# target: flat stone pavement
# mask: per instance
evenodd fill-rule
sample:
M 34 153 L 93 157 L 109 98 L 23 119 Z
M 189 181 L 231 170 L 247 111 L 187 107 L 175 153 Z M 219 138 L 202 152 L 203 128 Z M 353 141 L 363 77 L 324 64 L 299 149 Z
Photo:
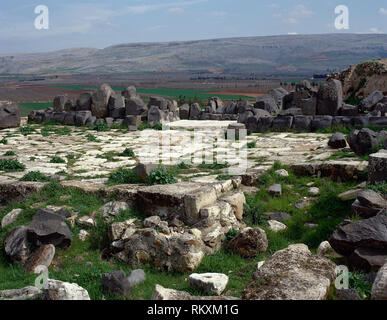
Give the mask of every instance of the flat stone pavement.
M 36 131 L 25 136 L 21 134 L 18 128 L 4 130 L 0 131 L 0 139 L 7 138 L 8 144 L 0 144 L 0 158 L 7 151 L 12 151 L 16 153 L 16 158 L 26 166 L 25 172 L 0 172 L 1 180 L 18 179 L 28 172 L 37 171 L 51 175 L 60 172 L 68 174 L 74 180 L 80 179 L 95 180 L 100 183 L 106 179 L 110 173 L 121 167 L 132 168 L 140 161 L 147 160 L 154 163 L 160 160 L 167 165 L 173 165 L 185 160 L 196 158 L 196 164 L 201 163 L 203 156 L 212 159 L 214 152 L 218 156 L 223 154 L 225 161 L 231 164 L 231 168 L 258 169 L 269 169 L 276 160 L 288 165 L 306 162 L 324 161 L 337 150 L 330 149 L 327 145 L 330 134 L 301 133 L 280 133 L 252 134 L 243 141 L 219 141 L 218 145 L 214 148 L 214 141 L 208 138 L 212 135 L 224 136 L 224 131 L 231 122 L 219 121 L 190 121 L 186 120 L 168 124 L 172 128 L 179 128 L 179 130 L 165 130 L 161 131 L 149 130 L 130 132 L 125 130 L 115 129 L 105 132 L 99 132 L 83 127 L 75 127 L 51 126 L 59 132 L 65 128 L 70 130 L 70 135 L 62 135 L 53 133 L 47 136 L 42 136 L 42 130 L 46 126 L 38 125 L 30 125 Z M 203 170 L 198 178 L 198 170 L 194 173 L 181 176 L 184 180 L 196 179 L 207 180 L 215 179 L 216 175 L 211 176 L 210 172 Z M 127 148 L 132 149 L 137 157 L 131 158 L 117 156 Z M 50 163 L 52 156 L 62 157 L 67 163 Z M 256 143 L 254 147 L 246 148 L 248 142 Z M 96 137 L 97 141 L 89 141 L 90 134 Z M 222 170 L 225 174 L 230 173 L 227 168 Z M 202 178 L 207 175 L 207 179 Z

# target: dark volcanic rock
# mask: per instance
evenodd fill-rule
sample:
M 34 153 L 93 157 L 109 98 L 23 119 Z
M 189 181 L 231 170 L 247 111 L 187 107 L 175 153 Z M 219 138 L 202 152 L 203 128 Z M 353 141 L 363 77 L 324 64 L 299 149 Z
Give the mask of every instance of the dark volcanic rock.
M 199 104 L 197 103 L 195 103 L 191 105 L 189 115 L 189 119 L 192 120 L 196 120 L 200 119 L 200 116 L 202 111 Z
M 109 100 L 112 95 L 114 95 L 114 92 L 111 87 L 107 84 L 103 84 L 99 89 L 92 94 L 92 103 L 91 108 L 92 114 L 98 118 L 104 118 L 108 116 L 108 106 Z
M 345 104 L 344 104 L 342 108 L 340 110 L 340 114 L 343 116 L 358 116 L 358 107 L 356 106 Z
M 91 110 L 91 104 L 92 102 L 91 97 L 92 97 L 91 93 L 87 92 L 86 93 L 82 93 L 79 97 L 76 102 L 76 111 L 84 111 Z
M 312 116 L 295 116 L 293 119 L 292 129 L 297 131 L 300 132 L 308 132 L 311 130 L 311 126 Z
M 10 259 L 14 263 L 19 263 L 24 265 L 28 259 L 30 255 L 34 249 L 33 245 L 28 241 L 28 228 L 24 226 L 20 226 L 12 230 L 7 236 L 4 241 L 5 252 Z
M 189 119 L 189 114 L 190 106 L 187 104 L 182 105 L 179 109 L 179 113 L 180 119 L 185 120 Z
M 361 300 L 359 294 L 356 290 L 352 289 L 337 289 L 335 292 L 335 296 L 337 300 L 348 300 L 352 301 L 357 300 Z
M 382 92 L 380 91 L 374 91 L 373 93 L 361 101 L 359 108 L 363 111 L 371 111 L 379 102 L 383 100 L 384 96 Z
M 0 129 L 16 127 L 20 126 L 21 118 L 21 114 L 19 108 L 19 106 L 15 104 L 11 104 L 5 103 L 7 104 L 0 103 Z
M 124 297 L 129 298 L 132 292 L 130 283 L 124 272 L 120 270 L 118 270 L 110 273 L 106 273 L 102 275 L 102 283 L 103 293 L 106 294 L 112 294 L 119 297 Z
M 358 155 L 365 155 L 370 153 L 373 149 L 377 147 L 379 141 L 378 140 L 378 134 L 375 132 L 367 128 L 364 128 L 360 130 L 355 130 L 351 132 L 348 139 L 348 143 L 351 149 Z
M 329 128 L 332 125 L 333 117 L 328 115 L 326 116 L 316 116 L 311 122 L 311 129 L 312 131 L 316 131 Z
M 254 107 L 256 108 L 265 110 L 270 113 L 278 113 L 280 110 L 275 99 L 271 95 L 267 94 L 256 98 L 256 102 Z
M 381 209 L 387 209 L 387 202 L 381 195 L 376 192 L 372 190 L 364 190 L 360 192 L 359 191 L 357 198 L 362 205 L 370 208 Z
M 374 217 L 364 220 L 357 221 L 352 223 L 342 223 L 330 238 L 329 241 L 332 247 L 337 253 L 350 257 L 351 266 L 356 269 L 367 269 L 367 264 L 370 266 L 375 264 L 375 251 L 377 256 L 384 256 L 385 260 L 387 257 L 387 218 L 386 211 Z M 362 261 L 360 264 L 359 260 L 360 258 Z
M 131 97 L 130 99 L 126 99 L 125 101 L 126 111 L 126 115 L 141 115 L 147 112 L 148 109 L 144 102 L 138 97 Z
M 31 222 L 28 228 L 28 238 L 30 242 L 38 246 L 45 244 L 52 244 L 57 247 L 65 248 L 70 246 L 72 242 L 72 238 L 71 233 L 63 217 L 49 210 L 39 209 L 33 217 Z
M 345 137 L 342 133 L 335 133 L 330 139 L 328 143 L 329 146 L 333 148 L 345 148 L 347 144 Z
M 333 116 L 337 115 L 339 110 L 343 104 L 343 94 L 342 85 L 339 80 L 331 79 L 322 84 L 318 92 L 317 97 L 317 115 L 329 115 Z
M 281 132 L 282 131 L 288 131 L 291 129 L 293 121 L 293 117 L 291 116 L 280 116 L 282 117 L 278 117 L 274 118 L 272 125 L 272 130 L 275 131 Z

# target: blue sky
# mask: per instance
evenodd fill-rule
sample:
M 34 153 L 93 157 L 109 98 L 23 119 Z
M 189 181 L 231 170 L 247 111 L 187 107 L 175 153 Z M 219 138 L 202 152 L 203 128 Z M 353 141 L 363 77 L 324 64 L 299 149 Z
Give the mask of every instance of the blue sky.
M 90 47 L 101 48 L 120 43 L 208 39 L 214 38 L 271 35 L 294 33 L 308 34 L 340 32 L 361 33 L 387 33 L 387 0 L 364 1 L 360 0 L 329 0 L 325 1 L 313 0 L 298 1 L 294 0 L 129 0 L 112 0 L 108 1 L 92 0 L 68 0 L 64 1 L 52 0 L 0 0 L 0 53 L 34 52 L 55 50 L 76 47 Z M 347 5 L 350 11 L 350 29 L 337 31 L 334 27 L 335 15 L 334 10 L 337 5 Z M 33 12 L 37 5 L 46 5 L 49 9 L 50 26 L 48 30 L 35 30 L 34 21 L 37 15 Z

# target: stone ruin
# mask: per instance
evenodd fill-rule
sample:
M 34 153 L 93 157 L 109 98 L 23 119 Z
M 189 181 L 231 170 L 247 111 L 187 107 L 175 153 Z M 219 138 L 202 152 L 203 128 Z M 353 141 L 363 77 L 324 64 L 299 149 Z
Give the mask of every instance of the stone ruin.
M 246 124 L 246 129 L 252 132 L 281 131 L 313 132 L 324 129 L 337 126 L 361 128 L 372 126 L 378 128 L 383 128 L 387 126 L 387 97 L 381 91 L 376 91 L 366 98 L 357 106 L 346 104 L 343 100 L 342 86 L 340 81 L 333 79 L 329 79 L 316 90 L 312 87 L 308 81 L 303 81 L 296 85 L 296 91 L 288 93 L 282 88 L 271 90 L 265 96 L 258 97 L 254 105 L 248 105 L 245 111 L 239 115 L 238 122 Z
M 84 92 L 77 99 L 73 99 L 65 95 L 55 97 L 53 103 L 53 107 L 46 110 L 32 111 L 28 117 L 28 121 L 38 123 L 47 122 L 54 119 L 58 123 L 66 125 L 75 125 L 80 126 L 96 124 L 99 119 L 102 119 L 107 125 L 112 126 L 113 124 L 118 126 L 123 125 L 127 126 L 129 130 L 135 131 L 141 123 L 145 121 L 151 125 L 160 124 L 179 120 L 179 115 L 176 101 L 172 101 L 159 97 L 151 97 L 149 103 L 145 104 L 144 102 L 136 92 L 136 88 L 132 86 L 127 88 L 122 93 L 117 93 L 107 84 L 102 84 L 99 89 L 94 92 Z
M 387 97 L 382 91 L 376 91 L 366 98 L 357 106 L 346 104 L 343 99 L 343 91 L 341 81 L 330 78 L 317 89 L 311 86 L 310 82 L 305 80 L 296 85 L 295 91 L 290 93 L 282 88 L 272 89 L 267 94 L 257 97 L 255 103 L 251 104 L 247 101 L 231 101 L 226 104 L 218 97 L 210 98 L 207 106 L 203 109 L 198 103 L 178 105 L 176 101 L 172 101 L 161 97 L 150 97 L 149 103 L 145 103 L 136 92 L 136 88 L 132 86 L 119 93 L 114 92 L 109 85 L 104 84 L 94 92 L 86 92 L 81 94 L 78 99 L 73 99 L 65 95 L 55 97 L 53 103 L 54 107 L 46 110 L 32 111 L 28 118 L 31 121 L 38 123 L 54 120 L 58 123 L 68 125 L 94 125 L 98 119 L 104 120 L 109 126 L 116 125 L 124 125 L 134 132 L 143 121 L 151 125 L 162 124 L 179 120 L 191 120 L 236 121 L 245 125 L 247 130 L 251 132 L 284 131 L 313 132 L 335 126 L 352 127 L 359 129 L 369 126 L 377 128 L 387 127 Z

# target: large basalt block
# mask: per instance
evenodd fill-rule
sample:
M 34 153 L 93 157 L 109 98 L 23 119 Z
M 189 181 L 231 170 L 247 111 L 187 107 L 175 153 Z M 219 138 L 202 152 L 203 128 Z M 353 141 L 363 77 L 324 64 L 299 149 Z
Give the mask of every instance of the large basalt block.
M 368 169 L 369 175 L 368 179 L 371 184 L 375 184 L 377 182 L 387 182 L 387 150 L 382 150 L 377 153 L 369 155 L 369 165 Z
M 78 126 L 83 126 L 85 125 L 87 120 L 91 117 L 91 111 L 79 111 L 75 113 L 75 124 Z
M 356 128 L 357 129 L 361 129 L 366 127 L 369 126 L 369 117 L 363 116 L 359 116 L 355 117 L 352 117 L 352 126 Z
M 98 118 L 104 118 L 108 116 L 108 104 L 111 96 L 115 94 L 111 87 L 107 84 L 103 84 L 99 89 L 92 94 L 92 103 L 91 108 L 92 114 Z
M 21 114 L 19 108 L 19 106 L 15 104 L 5 103 L 0 103 L 0 129 L 16 127 L 20 126 L 21 118 Z
M 293 121 L 293 117 L 291 116 L 280 116 L 282 117 L 277 117 L 273 119 L 272 128 L 273 132 L 274 131 L 280 132 L 285 131 L 285 132 L 290 130 L 292 126 Z
M 126 111 L 126 115 L 142 115 L 147 112 L 148 108 L 142 100 L 138 97 L 131 97 L 130 99 L 126 99 L 125 101 Z
M 332 127 L 336 127 L 341 126 L 348 128 L 349 128 L 353 126 L 352 122 L 352 118 L 351 117 L 343 116 L 334 116 L 332 122 Z
M 317 94 L 317 115 L 329 115 L 334 116 L 338 115 L 339 110 L 343 104 L 343 93 L 341 81 L 333 79 L 331 79 L 322 84 Z
M 303 115 L 315 116 L 316 115 L 316 111 L 317 103 L 316 97 L 312 97 L 305 99 L 301 99 L 300 103 L 300 107 Z
M 381 129 L 387 129 L 387 117 L 370 117 L 369 120 L 369 125 L 373 127 L 375 127 Z
M 333 117 L 328 115 L 324 115 L 326 116 L 316 116 L 311 122 L 311 129 L 313 132 L 324 129 L 330 128 L 332 125 Z
M 258 131 L 261 132 L 266 132 L 271 130 L 274 118 L 275 117 L 260 117 L 258 121 Z
M 298 132 L 310 132 L 311 130 L 311 122 L 313 118 L 312 116 L 295 116 L 293 119 L 292 130 L 294 130 Z
M 246 121 L 245 126 L 246 124 L 246 129 L 251 132 L 257 132 L 258 130 L 258 120 L 259 118 L 255 116 L 250 116 Z

